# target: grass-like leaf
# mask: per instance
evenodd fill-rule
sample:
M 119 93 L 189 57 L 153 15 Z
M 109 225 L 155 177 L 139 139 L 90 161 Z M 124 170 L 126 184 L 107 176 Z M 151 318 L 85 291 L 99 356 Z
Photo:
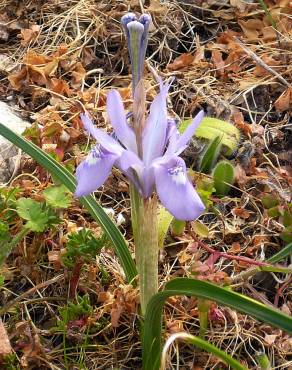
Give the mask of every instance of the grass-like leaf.
M 160 365 L 161 345 L 162 316 L 164 304 L 167 298 L 171 296 L 181 295 L 194 296 L 211 300 L 223 305 L 225 305 L 273 326 L 277 327 L 289 333 L 292 333 L 292 318 L 284 314 L 278 310 L 265 305 L 250 298 L 204 281 L 186 278 L 177 278 L 172 280 L 165 285 L 165 290 L 154 295 L 147 306 L 143 331 L 142 343 L 143 355 L 143 369 L 152 370 L 158 370 Z
M 132 258 L 125 240 L 119 230 L 92 196 L 81 197 L 80 200 L 81 204 L 88 210 L 91 215 L 100 225 L 112 243 L 115 251 L 124 270 L 128 282 L 134 281 L 137 274 L 136 267 Z M 75 177 L 65 168 L 50 156 L 43 151 L 33 143 L 18 135 L 1 123 L 0 124 L 0 134 L 8 140 L 33 158 L 37 163 L 45 168 L 72 192 L 74 192 L 76 187 Z
M 180 332 L 174 334 L 169 337 L 163 349 L 162 356 L 162 361 L 161 359 L 163 369 L 165 368 L 165 364 L 164 364 L 166 356 L 166 352 L 169 346 L 174 340 L 178 339 L 183 340 L 194 345 L 195 346 L 212 354 L 216 357 L 220 359 L 227 364 L 233 369 L 238 370 L 246 370 L 248 369 L 230 356 L 225 352 L 219 349 L 215 346 L 206 341 L 201 338 L 194 336 L 184 332 Z

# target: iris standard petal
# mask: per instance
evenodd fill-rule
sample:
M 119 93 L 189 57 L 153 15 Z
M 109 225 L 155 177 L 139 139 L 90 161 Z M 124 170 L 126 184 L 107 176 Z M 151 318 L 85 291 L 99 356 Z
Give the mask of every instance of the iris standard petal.
M 79 197 L 87 195 L 94 191 L 102 185 L 106 180 L 109 176 L 115 161 L 117 160 L 118 156 L 117 154 L 109 152 L 98 144 L 90 151 L 90 152 L 85 160 L 81 163 L 79 165 L 76 170 L 77 183 L 77 187 L 75 193 L 76 196 Z
M 181 157 L 173 157 L 172 158 L 161 161 L 155 164 L 154 169 L 155 181 L 157 192 L 161 202 L 164 206 L 176 219 L 189 221 L 193 220 L 200 216 L 204 211 L 205 207 L 199 196 L 188 178 L 185 163 Z
M 179 138 L 176 145 L 176 154 L 179 154 L 183 151 L 194 134 L 196 130 L 200 124 L 204 116 L 204 112 L 202 109 L 194 118 L 191 123 L 184 132 Z
M 115 90 L 111 90 L 107 96 L 107 111 L 110 121 L 119 140 L 125 147 L 137 153 L 137 147 L 135 134 L 132 128 L 128 124 L 126 119 L 126 115 L 120 94 Z
M 114 139 L 108 135 L 108 134 L 94 126 L 93 122 L 92 121 L 87 113 L 83 113 L 79 115 L 81 119 L 85 129 L 107 150 L 112 153 L 116 153 L 117 155 L 121 155 L 124 150 L 124 148 Z
M 147 167 L 149 166 L 153 159 L 161 156 L 165 148 L 167 132 L 168 123 L 167 122 L 167 117 L 166 98 L 169 87 L 169 85 L 164 85 L 161 89 L 160 93 L 156 96 L 150 107 L 150 113 L 146 121 L 145 128 L 143 134 L 143 161 Z

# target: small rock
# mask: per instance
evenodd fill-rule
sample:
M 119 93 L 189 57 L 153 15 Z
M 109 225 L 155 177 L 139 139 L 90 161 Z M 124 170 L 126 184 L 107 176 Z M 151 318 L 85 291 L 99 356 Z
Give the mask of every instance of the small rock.
M 7 183 L 13 176 L 16 173 L 19 166 L 21 151 L 7 140 L 0 135 L 0 184 Z M 5 103 L 0 101 L 0 122 L 10 129 L 20 135 L 26 128 L 30 126 L 30 123 L 20 118 L 9 105 Z

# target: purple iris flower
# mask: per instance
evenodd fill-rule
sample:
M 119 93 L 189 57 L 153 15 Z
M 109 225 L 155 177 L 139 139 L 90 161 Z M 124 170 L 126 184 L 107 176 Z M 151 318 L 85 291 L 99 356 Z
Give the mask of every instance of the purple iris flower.
M 162 204 L 176 218 L 180 220 L 193 220 L 203 213 L 205 207 L 188 177 L 185 162 L 179 155 L 183 152 L 203 117 L 203 111 L 199 112 L 182 135 L 178 132 L 175 122 L 167 117 L 167 110 L 166 101 L 169 85 L 160 83 L 160 92 L 151 104 L 150 111 L 145 123 L 142 134 L 142 153 L 138 153 L 138 144 L 134 130 L 128 123 L 120 94 L 115 89 L 109 92 L 107 98 L 107 112 L 115 133 L 116 139 L 94 126 L 91 120 L 87 114 L 82 114 L 81 118 L 86 130 L 96 139 L 97 143 L 91 150 L 87 157 L 77 168 L 77 187 L 75 195 L 79 197 L 87 195 L 103 185 L 110 174 L 113 166 L 119 168 L 134 185 L 142 197 L 146 199 L 151 196 L 155 188 Z

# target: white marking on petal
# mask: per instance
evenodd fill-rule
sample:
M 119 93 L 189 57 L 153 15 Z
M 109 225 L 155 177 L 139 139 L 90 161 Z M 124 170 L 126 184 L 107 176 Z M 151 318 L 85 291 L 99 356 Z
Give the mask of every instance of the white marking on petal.
M 102 156 L 100 145 L 96 145 L 96 146 L 92 148 L 89 154 L 86 159 L 86 163 L 90 166 L 94 165 L 100 161 Z
M 171 175 L 172 179 L 176 184 L 177 185 L 184 185 L 186 182 L 186 176 L 183 170 L 183 167 L 181 166 L 178 166 L 168 169 L 168 173 Z

